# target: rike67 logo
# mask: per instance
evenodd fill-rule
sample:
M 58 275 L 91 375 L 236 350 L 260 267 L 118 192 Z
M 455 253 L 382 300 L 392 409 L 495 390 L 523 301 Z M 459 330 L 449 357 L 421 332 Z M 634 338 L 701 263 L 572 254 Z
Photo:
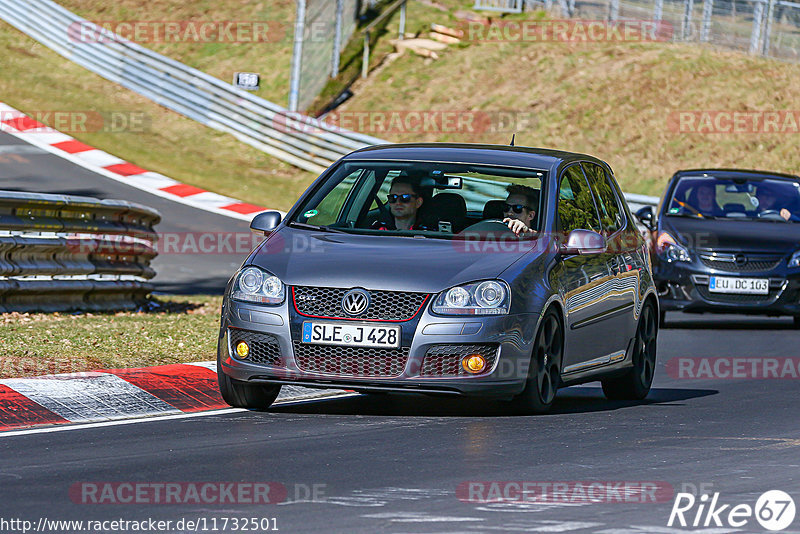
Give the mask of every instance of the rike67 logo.
M 690 493 L 677 493 L 667 526 L 695 527 L 726 526 L 737 528 L 745 527 L 754 517 L 762 528 L 771 531 L 780 531 L 789 527 L 795 519 L 796 510 L 794 501 L 791 496 L 781 490 L 771 490 L 762 494 L 756 501 L 754 506 L 744 503 L 733 505 L 720 503 L 719 498 L 720 494 L 716 492 L 710 498 L 708 494 L 703 494 L 698 498 Z

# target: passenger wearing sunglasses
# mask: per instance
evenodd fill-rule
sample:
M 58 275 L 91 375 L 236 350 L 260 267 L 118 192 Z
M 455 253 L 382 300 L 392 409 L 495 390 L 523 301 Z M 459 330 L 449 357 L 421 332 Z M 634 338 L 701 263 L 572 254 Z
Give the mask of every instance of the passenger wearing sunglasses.
M 402 175 L 393 180 L 387 200 L 390 210 L 391 217 L 376 221 L 372 228 L 383 230 L 417 230 L 421 229 L 417 219 L 418 211 L 424 202 L 418 182 Z
M 512 184 L 507 189 L 508 193 L 508 197 L 505 202 L 503 209 L 504 216 L 503 221 L 517 236 L 530 236 L 536 233 L 532 228 L 534 219 L 536 214 L 535 207 L 538 203 L 538 191 L 522 185 Z

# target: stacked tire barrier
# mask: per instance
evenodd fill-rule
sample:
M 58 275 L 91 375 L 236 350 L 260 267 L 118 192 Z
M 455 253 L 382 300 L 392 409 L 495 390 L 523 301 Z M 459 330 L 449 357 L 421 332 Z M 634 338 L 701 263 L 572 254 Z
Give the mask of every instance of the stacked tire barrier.
M 158 237 L 153 227 L 161 220 L 158 212 L 144 206 L 120 200 L 100 200 L 87 197 L 0 191 L 0 312 L 22 311 L 61 311 L 80 310 L 93 311 L 134 309 L 144 303 L 153 286 L 147 282 L 156 274 L 149 264 L 157 253 L 155 247 Z

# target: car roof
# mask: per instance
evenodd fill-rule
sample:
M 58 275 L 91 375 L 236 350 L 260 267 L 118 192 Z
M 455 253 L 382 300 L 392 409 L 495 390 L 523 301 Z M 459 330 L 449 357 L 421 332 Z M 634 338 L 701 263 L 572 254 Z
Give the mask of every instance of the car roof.
M 607 166 L 603 161 L 589 155 L 557 150 L 519 146 L 483 144 L 429 143 L 415 143 L 411 144 L 397 144 L 375 145 L 357 150 L 346 156 L 344 160 L 400 160 L 423 161 L 439 161 L 451 163 L 487 164 L 542 169 L 543 170 L 555 168 L 563 162 L 580 161 L 590 161 Z
M 687 176 L 700 175 L 707 174 L 717 178 L 733 179 L 737 178 L 750 179 L 780 178 L 800 181 L 800 177 L 796 175 L 767 171 L 740 169 L 710 168 L 704 169 L 692 169 L 680 170 L 676 172 L 673 178 L 677 178 Z

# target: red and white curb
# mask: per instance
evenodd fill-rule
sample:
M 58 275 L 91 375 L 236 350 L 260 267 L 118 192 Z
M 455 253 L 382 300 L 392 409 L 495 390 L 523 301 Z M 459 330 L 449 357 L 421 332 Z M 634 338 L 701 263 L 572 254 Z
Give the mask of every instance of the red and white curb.
M 256 214 L 268 209 L 204 190 L 200 188 L 182 183 L 160 174 L 146 170 L 112 155 L 85 144 L 65 134 L 51 128 L 35 120 L 18 110 L 0 102 L 0 130 L 53 154 L 68 160 L 88 170 L 167 199 L 183 203 L 193 207 L 248 221 Z
M 42 376 L 33 378 L 13 378 L 0 380 L 0 432 L 43 425 L 102 422 L 126 419 L 184 414 L 229 408 L 219 394 L 215 362 L 187 363 L 144 368 L 102 370 L 95 372 Z M 318 390 L 294 386 L 283 386 L 276 403 L 317 399 L 346 394 L 341 390 Z

